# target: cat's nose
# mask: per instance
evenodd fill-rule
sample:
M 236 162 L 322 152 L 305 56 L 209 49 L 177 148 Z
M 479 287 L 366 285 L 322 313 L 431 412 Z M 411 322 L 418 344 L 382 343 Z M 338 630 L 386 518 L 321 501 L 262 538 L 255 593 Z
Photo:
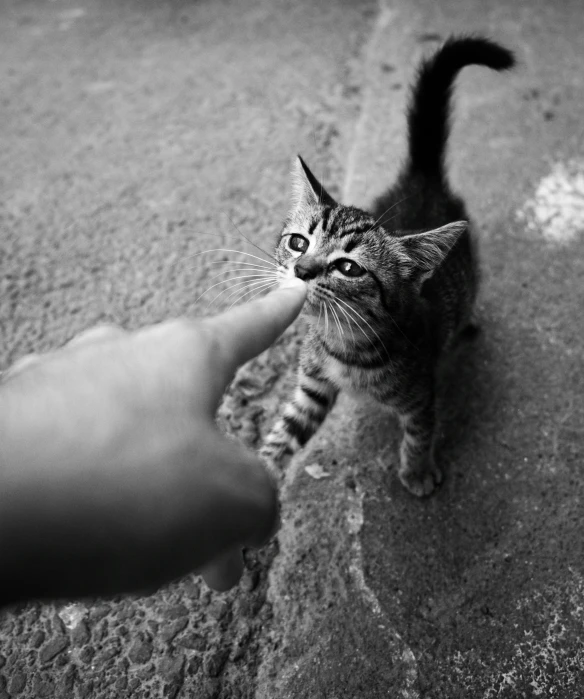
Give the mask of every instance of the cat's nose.
M 295 276 L 304 281 L 312 279 L 321 271 L 321 265 L 313 259 L 307 258 L 301 258 L 296 263 L 294 268 Z

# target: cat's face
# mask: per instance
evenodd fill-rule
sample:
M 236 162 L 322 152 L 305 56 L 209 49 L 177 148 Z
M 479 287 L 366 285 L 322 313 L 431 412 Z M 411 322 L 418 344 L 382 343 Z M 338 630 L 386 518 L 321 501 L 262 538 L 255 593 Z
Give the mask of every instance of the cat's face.
M 286 274 L 298 276 L 306 281 L 308 289 L 306 310 L 309 314 L 324 317 L 323 302 L 335 306 L 335 302 L 348 311 L 347 306 L 370 311 L 377 310 L 378 316 L 384 304 L 399 290 L 402 271 L 399 254 L 387 241 L 387 235 L 383 229 L 375 228 L 375 220 L 364 212 L 352 208 L 340 206 L 325 206 L 318 204 L 292 212 L 285 225 L 276 252 L 277 261 L 288 270 Z M 346 316 L 340 311 L 340 319 Z
M 368 327 L 389 328 L 396 318 L 419 292 L 421 283 L 442 260 L 466 225 L 461 222 L 431 232 L 398 237 L 390 235 L 367 213 L 355 208 L 338 205 L 317 181 L 299 157 L 294 175 L 294 202 L 276 249 L 276 258 L 290 276 L 294 275 L 306 280 L 308 291 L 305 311 L 323 323 L 329 315 L 353 331 L 367 332 Z

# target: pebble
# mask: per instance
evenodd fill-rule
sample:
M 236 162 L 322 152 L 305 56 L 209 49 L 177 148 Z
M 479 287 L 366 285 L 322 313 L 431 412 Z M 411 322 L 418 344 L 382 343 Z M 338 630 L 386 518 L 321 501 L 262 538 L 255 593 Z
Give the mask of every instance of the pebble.
M 95 654 L 95 650 L 90 646 L 82 649 L 79 655 L 79 659 L 84 663 L 89 664 L 92 660 Z
M 176 656 L 166 656 L 161 659 L 159 665 L 159 672 L 168 682 L 176 682 L 181 678 L 183 669 L 185 662 L 185 656 L 181 654 Z
M 229 656 L 229 650 L 225 648 L 220 648 L 214 653 L 206 657 L 204 661 L 204 669 L 207 675 L 211 677 L 217 677 L 222 671 Z
M 165 642 L 169 642 L 173 641 L 178 634 L 185 629 L 188 624 L 188 618 L 183 617 L 162 628 L 162 629 L 159 633 L 160 638 Z
M 163 614 L 166 619 L 177 619 L 183 617 L 188 616 L 189 612 L 186 606 L 182 604 L 178 604 L 167 608 Z
M 193 650 L 202 651 L 206 649 L 207 645 L 206 639 L 194 633 L 190 633 L 177 641 L 178 645 Z
M 20 672 L 15 672 L 12 676 L 10 683 L 9 691 L 11 695 L 15 695 L 21 693 L 25 689 L 26 683 L 26 675 Z
M 259 581 L 259 575 L 258 571 L 249 570 L 243 577 L 240 584 L 241 589 L 247 592 L 251 592 L 256 588 Z
M 39 657 L 42 663 L 46 663 L 51 661 L 70 644 L 66 636 L 58 636 L 50 641 L 40 650 Z
M 131 661 L 138 664 L 143 664 L 149 661 L 152 655 L 153 651 L 151 643 L 147 641 L 136 641 L 131 647 L 128 654 Z
M 111 612 L 110 607 L 104 604 L 99 604 L 92 608 L 90 615 L 90 619 L 98 621 L 105 617 Z
M 31 638 L 31 645 L 35 648 L 39 648 L 44 642 L 46 638 L 46 634 L 41 630 L 36 630 L 33 634 Z
M 76 646 L 83 646 L 89 641 L 90 637 L 89 627 L 85 621 L 80 621 L 73 629 L 71 633 L 72 642 Z

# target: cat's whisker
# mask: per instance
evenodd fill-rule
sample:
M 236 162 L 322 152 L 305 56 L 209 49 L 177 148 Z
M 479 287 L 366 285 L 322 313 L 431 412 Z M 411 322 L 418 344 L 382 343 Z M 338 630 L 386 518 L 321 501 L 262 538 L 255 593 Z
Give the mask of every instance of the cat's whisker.
M 237 277 L 233 277 L 229 280 L 223 279 L 207 288 L 206 290 L 195 299 L 195 303 L 199 301 L 204 295 L 214 288 L 229 281 L 234 281 L 238 279 L 246 279 L 259 277 L 266 278 L 266 274 L 255 274 L 251 274 L 241 275 Z M 231 286 L 227 288 L 232 288 Z M 270 275 L 274 273 L 270 273 Z
M 212 261 L 208 264 L 218 264 L 243 265 L 252 268 L 270 270 L 270 267 L 265 265 L 261 265 L 254 263 L 250 263 L 245 261 L 233 260 L 215 260 L 217 261 Z
M 347 318 L 349 330 L 350 330 L 353 343 L 355 347 L 356 343 L 355 337 L 353 331 L 351 319 L 348 314 L 346 310 L 339 304 L 337 299 L 333 297 L 332 301 L 337 307 L 339 311 L 343 313 L 343 315 Z
M 228 308 L 231 308 L 237 303 L 251 293 L 253 294 L 246 302 L 250 301 L 257 296 L 263 292 L 269 289 L 278 285 L 277 281 L 275 282 L 272 281 L 265 283 L 261 286 L 249 290 L 243 294 L 240 298 L 235 300 Z
M 268 256 L 272 260 L 277 261 L 275 257 L 267 251 L 253 242 L 253 241 L 243 234 L 239 228 L 235 224 L 231 218 L 229 217 L 230 222 L 234 227 L 237 230 L 238 234 L 254 247 L 264 254 Z M 227 238 L 234 241 L 239 241 L 240 239 L 238 236 L 231 233 L 216 231 L 215 235 L 223 238 Z M 186 228 L 186 232 L 196 233 L 197 232 L 193 229 Z M 190 257 L 194 255 L 190 255 L 186 257 Z M 263 260 L 267 262 L 270 260 Z
M 364 322 L 379 341 L 384 350 L 387 360 L 390 360 L 390 356 L 380 336 L 371 325 L 356 309 L 346 302 L 341 299 L 337 299 L 342 303 L 359 318 Z M 385 361 L 381 355 L 376 345 L 370 337 L 369 339 L 373 347 L 377 352 L 382 362 Z M 366 337 L 368 335 L 365 333 Z
M 370 228 L 365 234 L 371 232 L 378 224 L 392 209 L 401 204 L 411 197 L 411 195 L 409 195 L 394 203 L 385 210 L 376 220 Z M 394 215 L 390 220 L 396 217 Z
M 181 259 L 185 260 L 205 254 L 216 252 L 222 252 L 233 253 L 237 254 L 246 255 L 260 261 L 268 264 L 273 267 L 277 269 L 279 265 L 275 264 L 268 260 L 266 260 L 250 253 L 232 249 L 216 248 L 202 251 L 191 254 Z
M 344 336 L 342 331 L 342 327 L 336 311 L 332 305 L 329 307 L 334 320 L 339 332 L 339 337 L 342 341 L 344 340 Z
M 255 243 L 244 234 L 241 231 L 236 225 L 233 220 L 229 216 L 229 220 L 234 227 L 241 236 L 254 247 L 261 252 L 266 255 L 272 260 L 277 261 L 276 257 Z
M 208 280 L 210 281 L 221 276 L 228 274 L 244 273 L 247 275 L 251 276 L 255 275 L 260 276 L 264 276 L 267 274 L 275 274 L 270 269 L 265 270 L 245 268 L 231 269 L 223 270 L 220 272 L 209 277 Z M 223 282 L 229 281 L 231 279 L 237 279 L 243 277 L 230 277 L 230 279 L 224 279 Z M 218 282 L 218 284 L 222 283 L 222 282 Z
M 260 277 L 258 277 L 256 281 L 245 279 L 244 281 L 240 281 L 227 287 L 214 297 L 212 301 L 208 304 L 209 306 L 213 304 L 225 293 L 231 290 L 235 290 L 225 298 L 230 299 L 234 294 L 240 292 L 244 288 L 249 285 L 260 283 L 267 281 L 277 281 L 279 277 L 270 277 L 263 275 Z
M 247 282 L 240 286 L 227 296 L 225 298 L 225 304 L 236 295 L 239 294 L 240 296 L 234 300 L 234 303 L 244 296 L 244 294 L 251 290 L 253 290 L 258 286 L 270 283 L 277 283 L 272 281 L 262 280 L 261 281 L 251 282 Z M 229 287 L 232 289 L 234 287 Z

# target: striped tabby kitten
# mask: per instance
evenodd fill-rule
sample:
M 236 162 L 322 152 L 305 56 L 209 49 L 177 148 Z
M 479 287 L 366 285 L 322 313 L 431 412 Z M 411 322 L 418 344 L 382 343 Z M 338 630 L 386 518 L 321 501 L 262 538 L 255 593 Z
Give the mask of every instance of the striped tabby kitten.
M 398 414 L 404 432 L 400 452 L 399 479 L 415 496 L 429 495 L 443 477 L 434 460 L 436 370 L 439 361 L 470 322 L 478 284 L 478 268 L 465 204 L 451 191 L 444 169 L 445 148 L 449 133 L 449 103 L 454 80 L 463 66 L 477 64 L 501 71 L 514 65 L 513 55 L 504 48 L 483 38 L 450 38 L 434 56 L 422 63 L 413 89 L 408 114 L 408 157 L 394 187 L 375 201 L 371 214 L 353 207 L 340 205 L 327 193 L 299 156 L 295 166 L 293 204 L 275 254 L 282 268 L 308 282 L 308 295 L 304 310 L 310 324 L 302 349 L 296 391 L 260 450 L 263 457 L 272 467 L 304 445 L 321 425 L 341 389 L 367 393 Z

